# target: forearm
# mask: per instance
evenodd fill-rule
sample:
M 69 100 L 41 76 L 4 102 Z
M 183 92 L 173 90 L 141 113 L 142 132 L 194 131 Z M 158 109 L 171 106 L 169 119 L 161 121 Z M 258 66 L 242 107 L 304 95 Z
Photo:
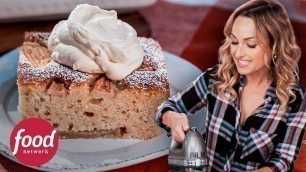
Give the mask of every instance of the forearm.
M 169 98 L 162 103 L 162 105 L 158 108 L 158 112 L 161 112 L 161 114 L 165 112 L 170 109 L 173 111 L 180 113 L 184 113 L 188 115 L 189 115 L 193 114 L 204 106 L 206 106 L 207 97 L 206 97 L 209 90 L 207 89 L 208 87 L 205 82 L 205 76 L 204 78 L 205 73 L 201 75 L 195 80 L 187 86 L 180 92 Z
M 169 119 L 169 115 L 165 115 L 166 111 L 174 112 L 185 114 L 184 116 L 193 114 L 204 106 L 206 105 L 208 89 L 206 88 L 210 88 L 206 85 L 205 73 L 201 75 L 194 81 L 190 84 L 182 91 L 178 93 L 172 97 L 167 99 L 158 107 L 156 115 L 156 121 L 159 126 L 163 128 L 168 132 L 170 131 L 170 126 Z

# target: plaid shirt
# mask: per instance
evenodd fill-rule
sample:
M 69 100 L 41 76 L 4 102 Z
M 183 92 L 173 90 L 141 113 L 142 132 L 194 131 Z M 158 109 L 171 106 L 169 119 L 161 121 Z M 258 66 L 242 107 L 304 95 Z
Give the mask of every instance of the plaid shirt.
M 213 91 L 212 85 L 217 79 L 211 75 L 217 71 L 218 65 L 216 67 L 209 69 L 194 81 L 181 92 L 164 101 L 157 111 L 156 120 L 159 126 L 165 129 L 169 132 L 169 128 L 161 123 L 161 116 L 165 111 L 170 110 L 191 115 L 203 107 L 207 108 L 208 112 L 205 123 L 207 128 L 205 134 L 209 166 L 208 171 L 245 171 L 254 170 L 264 166 L 270 167 L 275 171 L 292 171 L 296 159 L 300 148 L 304 132 L 306 119 L 306 109 L 304 97 L 306 92 L 301 85 L 297 84 L 294 87 L 294 92 L 296 96 L 296 100 L 288 105 L 288 108 L 283 116 L 276 116 L 281 104 L 277 98 L 273 85 L 269 87 L 264 98 L 264 103 L 256 109 L 250 117 L 249 116 L 243 126 L 240 122 L 241 115 L 239 107 L 240 102 L 239 97 L 233 101 L 228 101 L 219 94 Z M 239 96 L 244 86 L 242 75 L 239 82 L 234 87 Z M 225 95 L 227 98 L 231 98 L 232 94 L 227 91 Z

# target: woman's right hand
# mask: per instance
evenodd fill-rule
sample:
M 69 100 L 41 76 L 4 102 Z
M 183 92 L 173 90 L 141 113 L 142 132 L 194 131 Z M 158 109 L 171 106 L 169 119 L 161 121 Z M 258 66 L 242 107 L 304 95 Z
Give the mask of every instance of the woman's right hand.
M 189 129 L 189 122 L 187 116 L 183 113 L 179 113 L 171 111 L 166 111 L 162 116 L 162 123 L 165 125 L 169 126 L 171 129 L 171 131 L 172 139 L 179 142 L 183 142 L 185 138 L 185 131 L 186 133 Z

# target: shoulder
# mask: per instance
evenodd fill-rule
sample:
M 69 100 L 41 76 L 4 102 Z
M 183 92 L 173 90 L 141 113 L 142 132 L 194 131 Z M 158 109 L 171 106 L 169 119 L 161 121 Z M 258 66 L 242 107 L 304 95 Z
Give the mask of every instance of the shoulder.
M 218 70 L 219 66 L 220 65 L 216 65 L 212 67 L 207 69 L 204 73 L 212 74 L 216 74 Z
M 202 75 L 205 79 L 206 80 L 212 80 L 210 79 L 216 80 L 216 76 L 219 66 L 220 65 L 215 65 L 214 67 L 210 68 L 207 69 Z
M 208 87 L 214 83 L 215 81 L 216 83 L 217 74 L 216 76 L 218 69 L 219 65 L 215 65 L 214 67 L 210 68 L 209 68 L 199 76 L 196 80 L 196 81 L 206 85 L 206 87 Z

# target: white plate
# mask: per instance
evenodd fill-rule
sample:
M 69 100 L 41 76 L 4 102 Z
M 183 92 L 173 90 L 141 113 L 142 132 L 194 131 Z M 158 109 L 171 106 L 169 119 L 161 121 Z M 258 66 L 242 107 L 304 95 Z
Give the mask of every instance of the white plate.
M 171 138 L 167 137 L 165 131 L 161 135 L 149 140 L 121 139 L 74 139 L 60 140 L 59 144 L 59 148 L 54 158 L 44 165 L 37 167 L 30 167 L 46 171 L 59 171 L 74 170 L 78 171 L 105 170 L 120 168 L 139 163 L 160 157 L 168 154 Z M 17 110 L 18 96 L 18 92 L 16 84 L 16 73 L 18 61 L 18 49 L 16 49 L 0 58 L 0 143 L 0 153 L 14 161 L 19 162 L 13 157 L 9 147 L 9 138 L 14 126 L 20 121 L 20 116 Z M 178 90 L 181 90 L 188 84 L 201 74 L 201 71 L 196 67 L 185 60 L 170 53 L 164 52 L 166 60 L 169 78 L 171 93 L 171 95 L 175 94 Z M 201 110 L 195 115 L 189 117 L 190 125 L 197 127 L 199 131 L 203 132 L 204 130 L 205 110 Z

